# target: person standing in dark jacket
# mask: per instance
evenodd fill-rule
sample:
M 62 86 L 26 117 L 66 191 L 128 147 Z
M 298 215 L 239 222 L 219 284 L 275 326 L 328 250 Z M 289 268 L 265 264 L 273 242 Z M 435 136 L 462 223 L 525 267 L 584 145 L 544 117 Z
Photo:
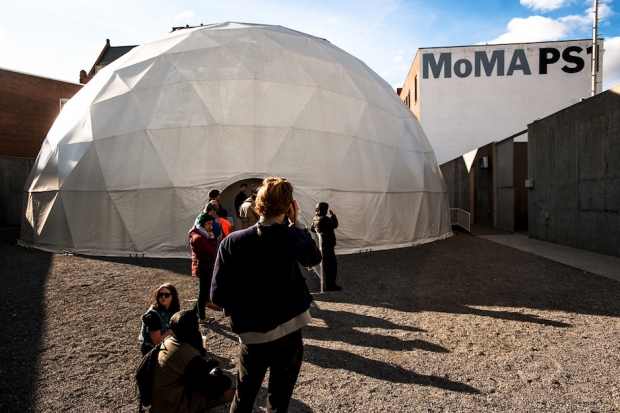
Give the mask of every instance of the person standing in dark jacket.
M 248 186 L 247 183 L 243 183 L 241 184 L 240 185 L 240 191 L 236 196 L 234 202 L 236 214 L 237 217 L 240 218 L 240 211 L 241 205 L 246 201 L 247 197 L 246 191 Z
M 198 315 L 199 323 L 202 324 L 213 320 L 206 313 L 205 307 L 208 301 L 210 292 L 211 279 L 213 272 L 213 265 L 216 257 L 217 247 L 216 239 L 212 230 L 214 217 L 206 212 L 201 212 L 196 219 L 196 224 L 188 233 L 192 254 L 192 261 L 191 268 L 193 277 L 197 277 L 199 281 L 198 296 L 194 309 Z
M 230 320 L 231 329 L 239 336 L 240 343 L 238 361 L 237 390 L 230 409 L 230 413 L 251 412 L 267 369 L 270 369 L 267 400 L 267 412 L 286 412 L 292 395 L 303 360 L 302 328 L 311 321 L 309 310 L 312 299 L 298 265 L 313 266 L 321 262 L 321 254 L 308 232 L 299 221 L 299 205 L 293 198 L 293 187 L 286 179 L 269 177 L 264 180 L 256 197 L 256 210 L 261 217 L 257 225 L 232 233 L 222 241 L 216 260 L 211 288 L 211 300 L 223 309 Z M 286 215 L 292 223 L 287 227 L 280 224 Z M 247 271 L 248 262 L 255 265 L 253 271 Z
M 337 268 L 337 261 L 335 253 L 336 240 L 335 229 L 338 228 L 338 219 L 326 202 L 320 202 L 316 207 L 315 218 L 314 216 L 311 230 L 320 236 L 320 243 L 323 260 L 323 274 L 327 291 L 340 291 L 342 288 L 336 284 Z

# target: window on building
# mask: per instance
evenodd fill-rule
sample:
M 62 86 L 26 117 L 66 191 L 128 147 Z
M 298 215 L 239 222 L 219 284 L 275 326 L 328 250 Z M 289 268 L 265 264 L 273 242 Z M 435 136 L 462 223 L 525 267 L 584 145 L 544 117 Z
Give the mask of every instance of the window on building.
M 64 98 L 60 98 L 60 110 L 62 110 L 64 106 L 69 100 L 70 99 Z
M 416 74 L 414 81 L 414 102 L 417 102 L 418 98 L 418 78 Z

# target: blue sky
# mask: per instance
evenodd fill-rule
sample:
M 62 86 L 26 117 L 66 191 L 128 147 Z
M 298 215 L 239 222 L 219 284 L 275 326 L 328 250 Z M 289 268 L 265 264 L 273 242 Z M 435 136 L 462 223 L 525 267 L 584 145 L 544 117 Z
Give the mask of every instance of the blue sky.
M 280 25 L 326 39 L 363 61 L 395 88 L 402 85 L 418 48 L 497 43 L 532 42 L 592 38 L 594 0 L 357 0 L 353 1 L 295 0 L 177 0 L 173 1 L 135 0 L 78 1 L 73 0 L 0 0 L 0 67 L 77 83 L 80 69 L 89 70 L 109 37 L 113 46 L 141 44 L 156 39 L 169 32 L 173 26 L 195 25 L 231 21 Z M 605 38 L 603 90 L 620 83 L 620 0 L 599 0 L 599 36 Z

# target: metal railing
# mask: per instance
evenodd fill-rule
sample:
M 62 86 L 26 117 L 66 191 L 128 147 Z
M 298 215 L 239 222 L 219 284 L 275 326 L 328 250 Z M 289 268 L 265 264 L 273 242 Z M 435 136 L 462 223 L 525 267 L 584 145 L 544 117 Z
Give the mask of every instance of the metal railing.
M 464 229 L 468 232 L 470 232 L 470 213 L 464 210 L 457 208 L 450 208 L 451 224 L 456 225 Z

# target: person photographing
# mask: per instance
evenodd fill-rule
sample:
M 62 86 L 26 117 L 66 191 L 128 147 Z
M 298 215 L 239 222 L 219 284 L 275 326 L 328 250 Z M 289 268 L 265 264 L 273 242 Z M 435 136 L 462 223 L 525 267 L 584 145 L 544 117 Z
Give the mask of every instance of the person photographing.
M 327 291 L 339 291 L 343 288 L 336 284 L 337 268 L 337 261 L 335 253 L 336 240 L 335 229 L 338 228 L 338 219 L 331 209 L 329 209 L 329 204 L 325 202 L 319 202 L 316 207 L 311 229 L 315 233 L 319 234 L 321 252 L 323 259 L 323 274 Z
M 256 198 L 256 212 L 261 216 L 257 225 L 232 233 L 222 241 L 215 263 L 211 289 L 211 301 L 221 307 L 229 318 L 232 331 L 239 335 L 239 347 L 237 380 L 237 390 L 230 409 L 231 413 L 252 411 L 255 399 L 268 369 L 270 370 L 267 392 L 267 412 L 286 412 L 301 368 L 303 357 L 302 328 L 311 321 L 309 310 L 312 299 L 298 265 L 315 266 L 321 261 L 321 254 L 308 232 L 299 221 L 299 205 L 293 197 L 293 187 L 286 179 L 270 177 L 263 181 Z M 291 223 L 287 226 L 281 225 L 285 215 Z M 253 271 L 248 271 L 247 263 L 254 263 Z

